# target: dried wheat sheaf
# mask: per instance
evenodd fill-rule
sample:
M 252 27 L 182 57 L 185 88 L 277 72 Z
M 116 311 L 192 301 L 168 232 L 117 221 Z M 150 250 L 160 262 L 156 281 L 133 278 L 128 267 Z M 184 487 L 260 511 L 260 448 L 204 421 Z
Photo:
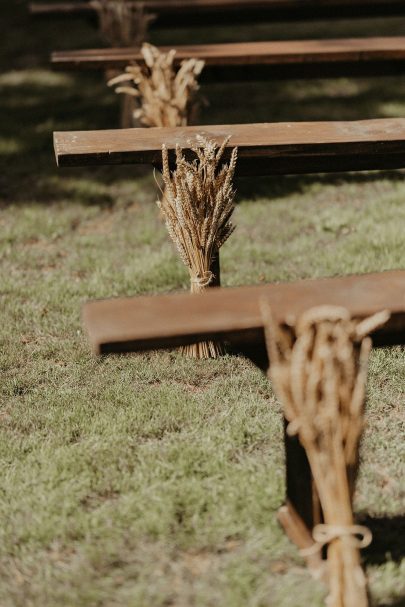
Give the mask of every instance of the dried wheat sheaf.
M 233 181 L 237 160 L 237 148 L 232 149 L 229 164 L 222 162 L 229 137 L 219 146 L 215 142 L 199 136 L 191 148 L 196 158 L 190 161 L 186 159 L 180 146 L 176 146 L 176 169 L 172 172 L 169 165 L 169 155 L 166 146 L 162 149 L 164 193 L 158 203 L 164 218 L 168 232 L 178 251 L 181 259 L 189 270 L 191 282 L 191 293 L 200 293 L 214 283 L 219 284 L 212 267 L 218 257 L 220 249 L 233 232 L 235 228 L 230 219 L 235 208 L 234 201 L 235 195 Z M 192 356 L 198 358 L 218 357 L 222 347 L 212 342 L 193 345 L 186 351 Z
M 135 99 L 138 105 L 133 117 L 148 127 L 174 127 L 187 125 L 195 109 L 196 95 L 199 89 L 198 78 L 204 66 L 203 61 L 192 58 L 182 61 L 178 70 L 175 65 L 175 49 L 165 53 L 150 44 L 144 43 L 141 50 L 145 65 L 134 64 L 126 67 L 125 72 L 108 81 L 108 85 L 118 87 L 114 90 L 120 94 L 128 95 Z
M 140 3 L 136 3 L 126 0 L 92 0 L 92 5 L 98 13 L 99 22 L 101 34 L 106 42 L 113 47 L 139 46 L 147 39 L 149 24 L 155 19 L 155 15 L 149 13 L 145 10 L 145 6 Z
M 315 545 L 305 553 L 319 550 L 327 544 L 329 589 L 328 607 L 366 607 L 368 603 L 366 581 L 361 565 L 359 549 L 371 543 L 371 534 L 367 528 L 354 524 L 353 497 L 359 460 L 359 444 L 363 429 L 367 365 L 372 341 L 366 336 L 388 320 L 390 314 L 383 312 L 361 322 L 352 319 L 349 312 L 343 308 L 327 306 L 311 309 L 288 326 L 275 324 L 269 304 L 265 301 L 263 308 L 268 350 L 271 363 L 270 374 L 275 390 L 284 408 L 285 416 L 289 423 L 287 430 L 290 435 L 297 434 L 307 454 L 324 515 L 324 524 L 316 526 L 313 534 Z

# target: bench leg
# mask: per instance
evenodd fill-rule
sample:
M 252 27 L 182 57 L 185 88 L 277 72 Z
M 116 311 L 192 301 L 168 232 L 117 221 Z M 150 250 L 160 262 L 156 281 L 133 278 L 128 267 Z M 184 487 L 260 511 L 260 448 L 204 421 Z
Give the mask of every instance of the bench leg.
M 279 509 L 278 519 L 289 539 L 301 550 L 306 550 L 314 545 L 312 533 L 314 526 L 322 522 L 322 511 L 305 450 L 301 445 L 298 438 L 289 436 L 286 431 L 287 422 L 285 422 L 284 438 L 286 463 L 286 504 Z M 316 552 L 305 557 L 308 567 L 313 575 L 318 578 L 323 576 L 324 565 L 321 553 Z
M 136 123 L 134 118 L 135 104 L 134 98 L 129 95 L 121 95 L 121 104 L 120 125 L 123 129 L 136 127 L 143 126 Z
M 293 543 L 301 550 L 306 550 L 314 546 L 312 533 L 315 526 L 323 522 L 322 510 L 306 453 L 297 436 L 289 436 L 286 431 L 288 423 L 285 419 L 284 424 L 284 437 L 286 468 L 286 503 L 279 509 L 278 519 L 286 534 Z M 235 347 L 235 352 L 239 352 L 248 358 L 265 373 L 268 371 L 269 361 L 267 352 L 258 348 L 248 348 L 245 343 L 243 346 Z M 309 569 L 314 577 L 324 579 L 325 573 L 325 562 L 320 551 L 305 556 L 306 562 Z
M 143 126 L 134 118 L 134 112 L 136 108 L 135 100 L 132 96 L 124 94 L 125 95 L 119 95 L 120 99 L 120 107 L 119 124 L 120 128 L 128 128 L 139 127 Z M 117 76 L 121 74 L 121 70 L 112 68 L 105 71 L 105 79 L 107 84 L 111 80 Z
M 209 286 L 212 287 L 219 287 L 221 284 L 221 278 L 220 261 L 220 257 L 219 250 L 213 257 L 210 269 L 214 277 L 212 281 Z

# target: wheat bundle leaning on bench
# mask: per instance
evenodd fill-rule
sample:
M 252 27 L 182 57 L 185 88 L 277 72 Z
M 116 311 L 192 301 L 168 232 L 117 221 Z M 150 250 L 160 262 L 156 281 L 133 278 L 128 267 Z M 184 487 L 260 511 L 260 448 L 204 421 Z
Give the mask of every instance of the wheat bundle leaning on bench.
M 405 270 L 378 274 L 303 281 L 299 283 L 214 290 L 196 298 L 185 295 L 172 295 L 109 300 L 87 303 L 83 312 L 84 323 L 94 351 L 106 354 L 162 348 L 211 339 L 227 340 L 235 350 L 248 356 L 264 369 L 270 364 L 270 376 L 284 409 L 287 422 L 285 435 L 287 487 L 287 503 L 279 511 L 279 519 L 291 540 L 297 544 L 312 571 L 327 580 L 330 590 L 329 604 L 333 607 L 365 607 L 367 603 L 365 579 L 360 564 L 359 550 L 372 541 L 369 529 L 355 524 L 352 503 L 358 464 L 358 447 L 363 427 L 366 365 L 371 343 L 367 335 L 371 333 L 375 346 L 405 344 Z M 327 568 L 322 561 L 322 549 L 327 546 Z M 263 348 L 267 339 L 268 350 Z
M 196 159 L 190 162 L 185 159 L 180 148 L 176 148 L 176 171 L 170 172 L 167 149 L 163 147 L 163 180 L 165 188 L 158 204 L 164 218 L 168 232 L 184 264 L 189 269 L 192 294 L 200 294 L 209 286 L 220 286 L 219 263 L 219 252 L 234 230 L 231 220 L 234 209 L 234 198 L 233 179 L 237 158 L 237 149 L 233 150 L 229 165 L 221 163 L 227 140 L 219 147 L 213 142 L 203 139 L 199 139 L 193 149 Z M 221 344 L 211 341 L 197 344 L 184 349 L 185 353 L 196 358 L 215 358 L 223 352 Z
M 123 94 L 129 105 L 130 114 L 122 122 L 128 126 L 135 126 L 138 121 L 145 127 L 175 127 L 186 126 L 195 115 L 198 108 L 198 101 L 196 97 L 199 89 L 198 78 L 204 67 L 204 62 L 191 57 L 175 64 L 174 60 L 176 55 L 174 50 L 163 52 L 146 42 L 141 48 L 142 63 L 128 66 L 125 72 L 114 76 L 107 84 L 115 87 L 116 93 Z

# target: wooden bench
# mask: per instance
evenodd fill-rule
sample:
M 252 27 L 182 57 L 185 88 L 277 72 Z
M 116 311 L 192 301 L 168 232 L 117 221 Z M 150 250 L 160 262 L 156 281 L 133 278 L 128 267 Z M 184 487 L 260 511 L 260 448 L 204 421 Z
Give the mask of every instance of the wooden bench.
M 202 134 L 221 143 L 226 136 L 231 136 L 227 152 L 236 145 L 239 150 L 238 175 L 302 174 L 307 173 L 394 169 L 405 168 L 405 118 L 358 121 L 327 122 L 274 123 L 163 128 L 59 132 L 54 132 L 54 146 L 57 163 L 60 167 L 113 164 L 149 164 L 159 167 L 161 160 L 161 150 L 163 142 L 172 151 L 178 143 L 188 153 L 190 142 L 198 134 Z
M 405 343 L 405 270 L 355 276 L 259 286 L 213 289 L 197 297 L 183 294 L 121 298 L 91 302 L 84 306 L 83 318 L 88 332 L 93 351 L 98 354 L 126 352 L 182 346 L 200 341 L 215 340 L 229 342 L 240 351 L 261 353 L 260 367 L 266 368 L 268 362 L 264 344 L 264 337 L 259 302 L 262 297 L 270 299 L 275 320 L 284 321 L 290 316 L 296 316 L 311 307 L 327 304 L 349 307 L 350 312 L 356 317 L 363 318 L 383 309 L 390 309 L 391 319 L 374 337 L 374 345 L 381 346 Z M 259 364 L 259 356 L 254 359 Z
M 351 76 L 386 75 L 405 72 L 405 37 L 388 37 L 384 38 L 368 38 L 325 40 L 277 41 L 183 46 L 176 47 L 176 65 L 185 59 L 195 58 L 204 60 L 206 64 L 199 80 L 250 80 L 262 78 L 275 78 L 279 79 L 296 78 Z M 104 70 L 121 69 L 134 62 L 143 63 L 144 60 L 139 48 L 109 48 L 53 52 L 51 56 L 53 66 L 64 69 L 100 69 Z M 161 47 L 162 52 L 168 52 L 171 47 Z
M 103 300 L 87 303 L 83 310 L 83 321 L 94 352 L 98 354 L 120 353 L 172 347 L 213 339 L 227 342 L 233 351 L 246 355 L 264 370 L 269 363 L 265 346 L 263 323 L 259 302 L 263 298 L 269 301 L 275 319 L 279 322 L 298 316 L 308 309 L 322 305 L 333 305 L 347 307 L 354 318 L 361 320 L 385 309 L 392 315 L 386 325 L 372 335 L 375 346 L 405 345 L 405 271 L 391 271 L 382 273 L 316 280 L 309 280 L 296 283 L 223 289 L 213 289 L 198 297 L 182 294 Z M 303 550 L 312 544 L 312 528 L 319 520 L 319 509 L 313 491 L 312 477 L 306 455 L 296 437 L 292 438 L 285 433 L 287 504 L 280 510 L 279 519 L 290 538 Z M 308 566 L 319 567 L 319 556 L 308 557 Z
M 405 0 L 192 0 L 146 0 L 137 4 L 145 4 L 151 13 L 156 14 L 157 18 L 154 25 L 174 27 L 207 24 L 207 23 L 218 24 L 222 17 L 227 23 L 263 20 L 280 21 L 327 19 L 358 18 L 405 14 Z M 76 1 L 54 3 L 36 2 L 30 4 L 30 12 L 35 15 L 47 16 L 58 15 L 73 16 L 88 15 L 94 13 L 92 2 Z
M 275 123 L 195 127 L 135 129 L 127 129 L 103 131 L 54 132 L 54 145 L 57 164 L 61 167 L 112 164 L 150 164 L 160 169 L 163 143 L 171 151 L 173 162 L 176 144 L 180 145 L 188 156 L 190 152 L 190 142 L 200 133 L 221 143 L 227 136 L 231 136 L 224 158 L 228 157 L 231 148 L 238 146 L 237 175 L 306 174 L 312 173 L 392 169 L 405 168 L 405 119 L 379 119 L 375 120 L 342 122 Z

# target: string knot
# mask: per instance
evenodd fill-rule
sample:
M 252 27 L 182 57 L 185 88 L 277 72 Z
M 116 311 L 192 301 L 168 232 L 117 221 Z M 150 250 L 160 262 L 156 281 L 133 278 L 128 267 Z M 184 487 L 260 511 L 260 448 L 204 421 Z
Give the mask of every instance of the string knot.
M 317 553 L 325 546 L 337 539 L 343 539 L 358 549 L 362 549 L 368 547 L 372 541 L 372 533 L 367 527 L 360 525 L 353 525 L 349 526 L 339 525 L 332 525 L 320 524 L 314 527 L 313 533 L 314 545 L 301 551 L 302 556 L 309 556 Z
M 198 285 L 200 288 L 204 288 L 209 286 L 214 277 L 214 275 L 211 271 L 207 271 L 200 275 L 196 276 L 191 279 L 191 283 Z

